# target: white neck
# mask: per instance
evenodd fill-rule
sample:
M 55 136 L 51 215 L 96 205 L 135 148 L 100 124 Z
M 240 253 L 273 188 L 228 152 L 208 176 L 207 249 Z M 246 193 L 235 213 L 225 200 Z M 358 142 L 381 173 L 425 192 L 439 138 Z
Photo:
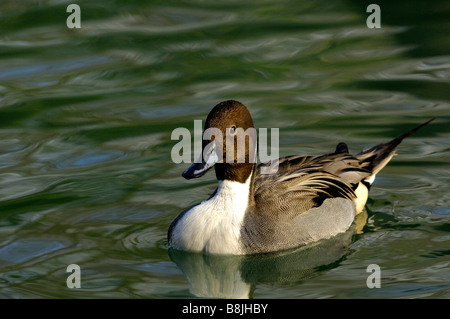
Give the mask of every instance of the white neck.
M 186 212 L 175 228 L 172 237 L 172 247 L 192 251 L 201 251 L 216 254 L 243 254 L 240 241 L 242 224 L 248 207 L 251 178 L 251 174 L 245 183 L 241 183 L 229 180 L 219 181 L 218 189 L 215 195 L 208 200 L 203 202 Z

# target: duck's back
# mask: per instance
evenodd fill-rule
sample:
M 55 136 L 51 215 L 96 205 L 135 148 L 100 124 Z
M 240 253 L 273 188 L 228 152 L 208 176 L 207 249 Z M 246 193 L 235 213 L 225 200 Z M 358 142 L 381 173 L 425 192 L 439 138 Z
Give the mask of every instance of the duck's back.
M 255 202 L 246 216 L 241 234 L 245 248 L 250 253 L 289 249 L 334 236 L 347 230 L 351 225 L 356 214 L 355 203 L 355 190 L 360 181 L 370 174 L 355 157 L 348 154 L 333 153 L 321 156 L 291 156 L 279 159 L 278 172 L 274 174 L 261 174 L 261 169 L 273 163 L 262 164 L 258 166 L 255 172 L 254 191 Z

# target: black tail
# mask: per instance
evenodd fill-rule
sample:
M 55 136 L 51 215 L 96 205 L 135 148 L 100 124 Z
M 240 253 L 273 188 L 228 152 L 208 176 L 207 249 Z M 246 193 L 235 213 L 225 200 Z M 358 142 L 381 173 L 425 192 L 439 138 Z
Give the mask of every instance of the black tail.
M 405 138 L 411 135 L 417 131 L 424 126 L 428 124 L 435 119 L 433 118 L 416 127 L 391 141 L 392 142 L 390 142 L 386 144 L 393 143 L 397 143 L 394 145 L 398 146 L 404 138 Z
M 435 119 L 433 118 L 422 124 L 403 134 L 399 136 L 387 143 L 377 145 L 367 150 L 360 152 L 354 156 L 360 160 L 369 164 L 367 168 L 372 171 L 372 175 L 377 174 L 390 160 L 394 155 L 398 145 L 402 142 L 403 139 L 411 135 L 421 128 L 429 123 Z

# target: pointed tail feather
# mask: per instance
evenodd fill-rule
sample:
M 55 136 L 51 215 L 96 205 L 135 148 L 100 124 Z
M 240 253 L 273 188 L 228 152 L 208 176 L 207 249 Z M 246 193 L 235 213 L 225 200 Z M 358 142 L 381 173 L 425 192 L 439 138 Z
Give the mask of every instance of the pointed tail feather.
M 395 154 L 395 152 L 398 146 L 402 141 L 402 140 L 411 135 L 421 128 L 429 123 L 434 120 L 434 118 L 422 124 L 403 134 L 399 136 L 387 143 L 377 145 L 367 150 L 361 152 L 355 155 L 356 158 L 365 163 L 368 170 L 372 171 L 372 175 L 365 180 L 371 184 L 372 184 L 375 176 L 391 159 Z

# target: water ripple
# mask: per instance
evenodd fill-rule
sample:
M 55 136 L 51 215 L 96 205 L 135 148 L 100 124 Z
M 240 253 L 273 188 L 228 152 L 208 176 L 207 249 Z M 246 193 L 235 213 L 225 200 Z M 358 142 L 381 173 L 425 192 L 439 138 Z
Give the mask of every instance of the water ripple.
M 63 248 L 67 245 L 59 241 L 53 240 L 27 240 L 23 239 L 23 240 L 16 241 L 0 249 L 0 260 L 13 263 L 23 263 L 29 260 L 52 252 Z

